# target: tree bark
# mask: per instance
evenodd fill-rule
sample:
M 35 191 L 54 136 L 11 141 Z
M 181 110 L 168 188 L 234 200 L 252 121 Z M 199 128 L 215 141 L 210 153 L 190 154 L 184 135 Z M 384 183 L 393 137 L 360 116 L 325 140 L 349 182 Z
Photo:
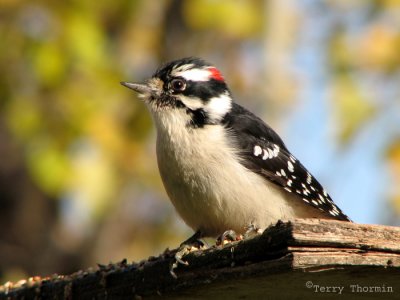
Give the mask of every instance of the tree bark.
M 377 225 L 364 225 L 338 221 L 307 219 L 300 219 L 290 222 L 280 222 L 264 231 L 263 235 L 222 246 L 192 252 L 183 258 L 190 264 L 176 268 L 177 279 L 170 275 L 170 266 L 174 260 L 174 251 L 167 250 L 158 257 L 152 257 L 142 262 L 129 264 L 125 261 L 115 264 L 100 267 L 96 270 L 81 271 L 68 276 L 54 276 L 50 278 L 34 278 L 14 284 L 8 283 L 0 287 L 0 299 L 64 299 L 128 299 L 153 298 L 161 296 L 169 299 L 188 298 L 242 299 L 265 298 L 293 298 L 298 299 L 335 297 L 339 294 L 344 299 L 374 299 L 381 297 L 388 299 L 400 299 L 400 228 Z

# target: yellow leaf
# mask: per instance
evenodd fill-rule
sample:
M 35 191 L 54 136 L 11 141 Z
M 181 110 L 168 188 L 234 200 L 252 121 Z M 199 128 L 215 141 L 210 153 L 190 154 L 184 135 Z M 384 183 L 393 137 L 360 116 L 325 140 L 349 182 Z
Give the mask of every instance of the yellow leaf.
M 69 176 L 69 163 L 65 153 L 54 144 L 54 142 L 46 138 L 37 138 L 36 142 L 33 142 L 27 154 L 27 163 L 28 169 L 32 175 L 33 180 L 37 183 L 39 187 L 49 195 L 58 196 L 63 188 L 66 180 Z
M 53 85 L 57 83 L 61 78 L 64 74 L 66 70 L 66 66 L 65 53 L 62 52 L 56 43 L 45 43 L 40 46 L 36 53 L 34 57 L 34 64 L 36 73 L 41 84 L 48 85 Z
M 237 1 L 223 0 L 219 1 L 207 0 L 189 0 L 183 2 L 183 15 L 186 22 L 189 26 L 195 29 L 217 29 L 235 37 L 245 37 L 260 32 L 262 28 L 262 21 L 263 15 L 262 6 L 262 2 L 254 1 Z
M 339 126 L 339 136 L 342 142 L 347 142 L 357 131 L 362 125 L 374 115 L 376 109 L 363 95 L 355 83 L 349 76 L 339 76 L 334 83 L 333 90 L 333 99 Z
M 360 62 L 364 66 L 370 68 L 381 70 L 387 70 L 389 71 L 399 66 L 400 61 L 399 51 L 400 43 L 400 33 L 387 26 L 381 25 L 376 25 L 371 27 L 362 39 L 360 44 L 358 53 L 355 59 Z
M 90 68 L 90 66 L 95 67 L 101 66 L 108 62 L 104 54 L 105 53 L 104 49 L 105 43 L 104 37 L 101 32 L 102 28 L 90 14 L 81 13 L 73 10 L 68 16 L 64 26 L 66 31 L 67 44 L 74 57 L 88 64 L 85 68 Z

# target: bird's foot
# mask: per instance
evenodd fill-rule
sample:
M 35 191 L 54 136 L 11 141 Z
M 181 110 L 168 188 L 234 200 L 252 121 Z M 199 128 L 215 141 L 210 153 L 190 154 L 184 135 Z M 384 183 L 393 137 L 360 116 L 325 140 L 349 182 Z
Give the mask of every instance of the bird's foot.
M 234 242 L 235 241 L 239 241 L 243 239 L 243 235 L 241 234 L 237 234 L 235 231 L 231 230 L 226 230 L 222 235 L 217 238 L 216 245 L 218 246 L 222 245 L 222 246 L 228 243 Z
M 229 230 L 225 231 L 222 235 L 218 237 L 216 242 L 217 246 L 224 245 L 231 242 L 238 241 L 249 238 L 253 237 L 262 233 L 262 230 L 257 227 L 253 224 L 249 224 L 245 229 L 246 229 L 245 233 L 242 235 L 243 234 L 238 234 L 234 231 L 233 230 Z
M 170 271 L 171 275 L 175 278 L 177 278 L 177 276 L 174 271 L 179 265 L 180 264 L 181 264 L 186 266 L 190 264 L 187 261 L 183 260 L 183 257 L 193 251 L 199 250 L 205 247 L 205 246 L 204 242 L 200 240 L 201 236 L 202 236 L 200 232 L 198 230 L 195 234 L 188 239 L 183 242 L 177 250 L 174 257 L 174 261 L 171 265 L 170 267 Z
M 262 230 L 254 225 L 255 224 L 251 224 L 246 227 L 246 232 L 244 234 L 244 239 L 250 238 L 256 236 L 256 235 L 260 235 L 262 232 Z

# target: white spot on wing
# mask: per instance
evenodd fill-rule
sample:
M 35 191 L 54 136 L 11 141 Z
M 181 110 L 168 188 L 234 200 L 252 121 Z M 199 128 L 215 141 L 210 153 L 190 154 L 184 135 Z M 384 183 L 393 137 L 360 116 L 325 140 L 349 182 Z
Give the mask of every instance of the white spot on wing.
M 267 148 L 269 155 L 269 157 L 270 159 L 274 157 L 274 153 L 273 152 L 270 148 Z
M 310 184 L 311 184 L 312 180 L 312 176 L 311 175 L 308 171 L 307 173 L 307 183 Z
M 262 158 L 264 160 L 265 160 L 269 157 L 268 152 L 267 150 L 263 149 L 264 153 L 264 154 Z
M 280 149 L 278 145 L 275 144 L 274 147 L 273 151 L 274 157 L 277 157 L 279 153 Z
M 290 172 L 294 172 L 294 167 L 291 161 L 289 161 L 287 162 L 288 166 L 288 169 Z
M 255 147 L 254 145 L 254 150 L 253 154 L 257 157 L 258 156 L 262 153 L 262 148 L 260 146 L 256 145 Z
M 339 213 L 339 211 L 337 207 L 335 206 L 333 206 L 332 210 L 338 213 Z

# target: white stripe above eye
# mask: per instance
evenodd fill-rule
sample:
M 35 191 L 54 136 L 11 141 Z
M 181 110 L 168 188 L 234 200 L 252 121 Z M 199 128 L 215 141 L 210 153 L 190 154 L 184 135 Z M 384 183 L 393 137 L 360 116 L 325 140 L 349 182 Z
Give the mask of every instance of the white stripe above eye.
M 195 81 L 208 81 L 210 78 L 210 71 L 206 69 L 201 69 L 195 68 L 193 69 L 186 70 L 184 71 L 174 72 L 173 76 L 186 78 L 186 80 Z

